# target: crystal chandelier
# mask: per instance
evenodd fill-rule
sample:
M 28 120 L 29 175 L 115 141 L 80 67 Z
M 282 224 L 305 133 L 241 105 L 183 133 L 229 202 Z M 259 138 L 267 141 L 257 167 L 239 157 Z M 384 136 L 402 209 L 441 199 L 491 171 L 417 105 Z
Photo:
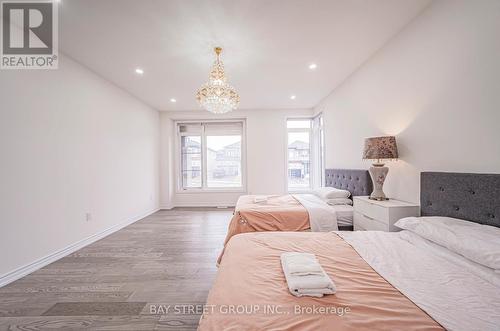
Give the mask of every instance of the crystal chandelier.
M 223 48 L 215 47 L 216 59 L 209 76 L 209 82 L 203 85 L 197 92 L 196 97 L 199 103 L 203 108 L 212 113 L 221 114 L 229 112 L 235 109 L 239 106 L 240 99 L 238 94 L 234 88 L 227 84 L 227 79 L 225 76 L 223 63 L 220 59 L 220 54 Z

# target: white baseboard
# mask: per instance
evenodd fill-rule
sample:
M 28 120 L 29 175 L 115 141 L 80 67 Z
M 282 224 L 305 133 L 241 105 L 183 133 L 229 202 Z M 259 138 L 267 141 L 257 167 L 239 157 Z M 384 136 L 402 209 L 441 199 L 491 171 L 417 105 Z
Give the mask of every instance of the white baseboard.
M 160 210 L 159 208 L 155 208 L 155 209 L 134 217 L 126 221 L 113 226 L 103 231 L 85 238 L 62 249 L 37 260 L 31 263 L 0 276 L 0 288 L 31 273 L 76 251 L 121 229 L 146 217 Z
M 199 203 L 180 203 L 176 204 L 170 208 L 185 207 L 203 208 L 204 207 L 214 208 L 215 207 L 226 207 L 231 208 L 235 206 L 235 202 L 221 203 L 205 203 L 201 202 Z

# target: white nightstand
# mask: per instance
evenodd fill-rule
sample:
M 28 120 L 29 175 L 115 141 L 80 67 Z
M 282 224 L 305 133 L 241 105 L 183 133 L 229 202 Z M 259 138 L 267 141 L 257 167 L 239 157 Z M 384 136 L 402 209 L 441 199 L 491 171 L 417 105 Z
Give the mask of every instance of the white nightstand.
M 353 198 L 354 202 L 354 230 L 369 231 L 397 231 L 401 230 L 393 225 L 401 218 L 412 216 L 419 216 L 420 210 L 420 205 L 401 201 L 393 199 L 384 201 L 371 200 L 366 196 L 356 196 Z

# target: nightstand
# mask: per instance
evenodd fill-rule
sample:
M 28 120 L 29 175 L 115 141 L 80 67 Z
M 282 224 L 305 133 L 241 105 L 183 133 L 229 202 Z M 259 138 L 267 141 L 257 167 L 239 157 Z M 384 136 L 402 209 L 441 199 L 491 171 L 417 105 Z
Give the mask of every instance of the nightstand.
M 413 216 L 419 216 L 420 210 L 420 206 L 417 204 L 410 203 L 393 199 L 384 201 L 371 200 L 366 196 L 356 196 L 353 198 L 354 204 L 354 230 L 369 231 L 386 231 L 390 232 L 401 230 L 393 225 L 401 218 Z

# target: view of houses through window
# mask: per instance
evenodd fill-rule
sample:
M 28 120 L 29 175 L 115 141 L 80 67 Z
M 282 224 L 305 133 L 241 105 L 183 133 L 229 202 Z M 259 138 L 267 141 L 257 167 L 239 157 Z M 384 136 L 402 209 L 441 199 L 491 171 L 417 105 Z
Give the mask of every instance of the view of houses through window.
M 243 122 L 224 122 L 222 123 L 178 123 L 178 131 L 180 138 L 180 151 L 181 157 L 180 168 L 180 181 L 182 189 L 207 189 L 230 188 L 243 188 L 242 143 Z
M 182 136 L 181 141 L 181 158 L 182 168 L 181 172 L 182 182 L 182 188 L 201 188 L 202 183 L 201 180 L 201 164 L 202 160 L 201 153 L 201 136 Z
M 310 144 L 311 138 L 311 119 L 302 119 L 298 120 L 294 119 L 287 120 L 288 140 L 288 189 L 291 191 L 307 189 L 311 187 L 311 157 L 311 148 Z
M 320 186 L 322 181 L 323 143 L 322 118 L 319 116 L 312 119 L 287 119 L 287 134 L 288 142 L 287 161 L 288 191 L 302 191 L 311 189 L 314 186 Z
M 241 135 L 228 135 L 226 136 L 207 136 L 207 187 L 242 187 L 241 144 Z

